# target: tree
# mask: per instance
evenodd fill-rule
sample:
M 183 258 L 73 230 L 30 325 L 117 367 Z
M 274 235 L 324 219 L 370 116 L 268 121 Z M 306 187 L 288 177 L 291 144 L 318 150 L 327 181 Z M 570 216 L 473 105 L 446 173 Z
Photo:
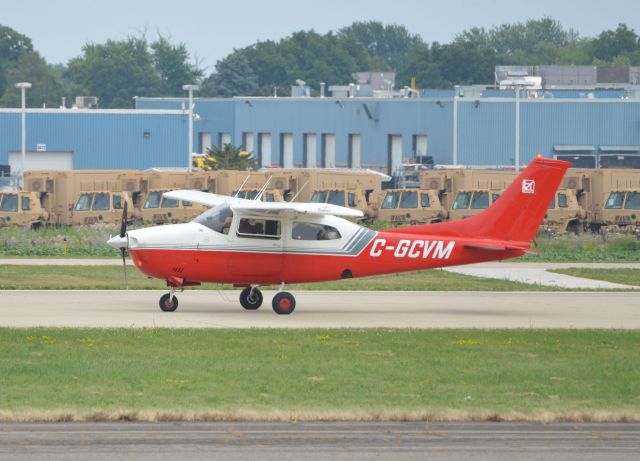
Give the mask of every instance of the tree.
M 628 28 L 625 24 L 619 24 L 615 31 L 610 30 L 604 31 L 591 41 L 589 47 L 592 56 L 594 60 L 598 60 L 602 62 L 613 62 L 615 58 L 619 57 L 626 56 L 631 60 L 631 56 L 637 55 L 640 48 L 638 35 L 633 30 Z
M 7 107 L 19 107 L 21 104 L 21 91 L 13 86 L 16 82 L 27 81 L 33 84 L 32 88 L 27 91 L 27 98 L 31 103 L 28 105 L 39 107 L 57 107 L 60 105 L 62 96 L 66 95 L 66 90 L 64 86 L 57 77 L 55 73 L 42 57 L 37 52 L 31 51 L 23 51 L 14 67 L 10 68 L 6 73 L 6 80 L 9 85 L 6 90 L 0 101 L 0 105 Z
M 241 50 L 233 50 L 235 51 L 222 60 L 218 61 L 216 65 L 216 73 L 211 74 L 203 83 L 200 93 L 204 96 L 231 97 L 238 95 L 244 95 L 251 96 L 260 94 L 260 89 L 257 76 L 251 67 L 245 53 Z
M 255 167 L 256 160 L 252 153 L 240 150 L 242 148 L 230 144 L 226 144 L 222 147 L 214 146 L 207 148 L 207 156 L 204 160 L 204 170 L 238 170 L 245 171 Z
M 149 45 L 152 51 L 153 63 L 159 78 L 158 88 L 154 91 L 156 96 L 179 96 L 183 94 L 182 85 L 198 81 L 202 78 L 203 74 L 202 70 L 195 65 L 189 63 L 190 56 L 184 43 L 176 45 L 171 44 L 167 38 L 159 35 L 158 39 Z
M 389 68 L 397 72 L 401 72 L 405 68 L 407 58 L 415 49 L 424 47 L 425 43 L 419 35 L 411 34 L 403 25 L 390 25 L 384 26 L 381 22 L 373 21 L 366 22 L 355 22 L 349 26 L 339 30 L 337 35 L 354 39 L 363 46 L 371 56 L 378 57 L 382 59 Z
M 145 38 L 130 37 L 122 41 L 115 41 L 109 40 L 104 44 L 87 43 L 83 48 L 83 55 L 73 59 L 69 62 L 66 76 L 83 87 L 92 95 L 98 96 L 100 107 L 115 108 L 131 107 L 133 96 L 155 96 L 160 85 L 160 78 L 155 70 L 154 61 Z
M 6 26 L 0 25 L 0 97 L 5 91 L 8 84 L 6 74 L 12 67 L 16 66 L 20 57 L 25 53 L 29 53 L 33 52 L 33 47 L 31 39 Z
M 494 70 L 496 63 L 496 53 L 490 42 L 489 37 L 483 28 L 473 28 L 455 37 L 453 42 L 434 49 L 433 60 L 438 63 L 443 79 L 452 85 L 459 84 L 480 84 L 493 81 Z

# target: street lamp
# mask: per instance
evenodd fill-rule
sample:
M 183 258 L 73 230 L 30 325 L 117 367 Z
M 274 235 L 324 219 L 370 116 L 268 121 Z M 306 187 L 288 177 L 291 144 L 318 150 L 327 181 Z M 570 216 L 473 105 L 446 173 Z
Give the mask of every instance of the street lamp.
M 26 93 L 26 89 L 32 88 L 32 84 L 29 82 L 20 82 L 15 84 L 15 87 L 21 89 L 21 177 L 21 184 L 24 189 L 24 178 L 26 159 Z
M 188 112 L 189 116 L 188 129 L 188 168 L 190 172 L 192 169 L 193 141 L 193 92 L 199 90 L 199 86 L 192 84 L 186 84 L 182 86 L 182 90 L 188 91 Z

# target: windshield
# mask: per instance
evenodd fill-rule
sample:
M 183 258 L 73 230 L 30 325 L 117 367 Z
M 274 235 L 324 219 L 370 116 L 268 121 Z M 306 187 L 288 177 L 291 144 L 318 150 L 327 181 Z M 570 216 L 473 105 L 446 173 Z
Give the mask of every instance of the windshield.
M 345 204 L 345 192 L 343 191 L 330 191 L 329 194 L 328 198 L 327 203 L 340 206 L 344 206 Z
M 489 204 L 489 197 L 488 192 L 484 191 L 478 191 L 473 194 L 473 199 L 471 203 L 471 209 L 484 209 L 488 208 Z
M 627 209 L 633 209 L 635 210 L 640 209 L 640 192 L 628 192 L 627 197 L 624 208 Z
M 1 201 L 0 208 L 1 211 L 18 211 L 18 202 L 16 194 L 4 194 Z
M 402 197 L 400 203 L 400 208 L 417 208 L 418 204 L 418 191 L 406 191 L 402 193 Z
M 86 193 L 80 196 L 74 208 L 74 211 L 86 211 L 90 209 L 93 195 L 94 194 Z
M 471 192 L 459 192 L 452 206 L 452 209 L 467 209 L 469 206 L 471 196 Z
M 95 196 L 92 208 L 92 210 L 102 211 L 105 210 L 109 210 L 109 194 L 107 193 L 96 193 Z
M 162 194 L 162 193 L 158 191 L 156 192 L 150 192 L 144 204 L 144 208 L 146 209 L 151 208 L 159 208 Z
M 177 208 L 179 205 L 179 201 L 175 199 L 172 199 L 163 197 L 162 200 L 161 204 L 161 208 Z
M 383 209 L 392 209 L 397 208 L 398 202 L 400 196 L 400 192 L 387 192 L 387 193 L 384 198 L 381 207 Z
M 192 221 L 201 224 L 209 228 L 210 229 L 220 233 L 227 234 L 233 217 L 233 212 L 228 204 L 221 204 L 206 211 Z
M 310 201 L 312 203 L 325 203 L 326 197 L 326 192 L 322 191 L 317 191 L 313 193 L 313 194 Z
M 624 192 L 611 192 L 611 193 L 605 205 L 605 209 L 621 209 L 624 199 Z

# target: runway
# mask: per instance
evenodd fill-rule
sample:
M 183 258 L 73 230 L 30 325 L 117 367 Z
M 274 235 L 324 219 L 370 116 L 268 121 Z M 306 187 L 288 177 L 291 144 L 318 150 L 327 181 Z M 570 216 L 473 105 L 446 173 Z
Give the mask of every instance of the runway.
M 471 459 L 475 461 L 528 460 L 636 460 L 640 449 L 640 424 L 552 424 L 468 423 L 419 423 L 189 423 L 69 423 L 47 424 L 0 424 L 0 459 L 23 460 L 50 459 L 81 460 L 133 459 L 137 460 L 178 459 L 256 459 L 267 460 L 329 459 L 355 461 L 375 459 L 382 460 L 443 460 Z
M 175 313 L 160 312 L 158 301 L 164 291 L 91 291 L 18 290 L 0 292 L 3 301 L 0 310 L 0 327 L 180 327 L 203 328 L 370 328 L 374 327 L 405 328 L 599 328 L 640 329 L 640 294 L 636 292 L 392 292 L 296 291 L 297 307 L 293 314 L 286 316 L 276 315 L 271 308 L 272 291 L 264 291 L 264 305 L 258 311 L 246 311 L 238 304 L 239 291 L 187 291 L 178 294 L 180 305 Z

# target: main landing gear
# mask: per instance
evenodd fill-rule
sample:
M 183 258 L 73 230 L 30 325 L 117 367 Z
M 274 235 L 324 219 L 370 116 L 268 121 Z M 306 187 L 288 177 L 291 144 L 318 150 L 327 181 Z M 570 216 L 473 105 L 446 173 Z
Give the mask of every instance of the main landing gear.
M 279 291 L 273 298 L 272 303 L 272 307 L 275 312 L 280 315 L 289 315 L 295 310 L 296 304 L 295 297 L 290 293 L 285 291 Z M 246 310 L 256 310 L 263 304 L 263 295 L 257 286 L 250 286 L 243 289 L 239 296 L 240 303 Z M 159 301 L 160 309 L 165 312 L 174 312 L 178 307 L 178 299 L 175 295 L 176 287 L 172 287 L 169 293 L 162 295 Z M 279 289 L 282 290 L 287 286 L 283 283 Z
M 288 292 L 280 291 L 274 297 L 272 301 L 272 307 L 275 312 L 280 315 L 286 315 L 290 314 L 294 311 L 296 304 L 294 296 Z M 243 289 L 240 295 L 240 302 L 243 307 L 248 310 L 254 310 L 259 308 L 262 304 L 263 300 L 263 295 L 256 285 Z M 285 287 L 285 283 L 281 285 L 281 290 Z

